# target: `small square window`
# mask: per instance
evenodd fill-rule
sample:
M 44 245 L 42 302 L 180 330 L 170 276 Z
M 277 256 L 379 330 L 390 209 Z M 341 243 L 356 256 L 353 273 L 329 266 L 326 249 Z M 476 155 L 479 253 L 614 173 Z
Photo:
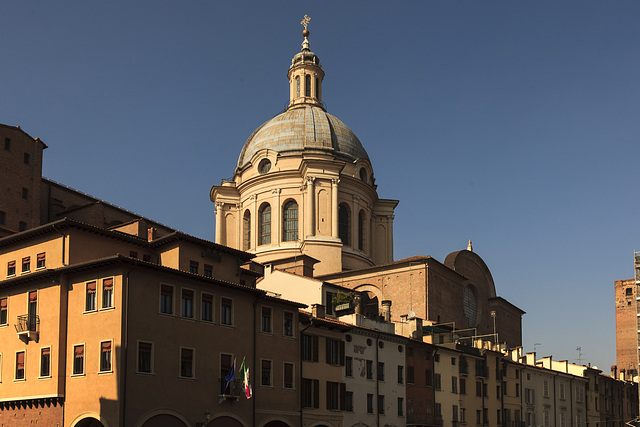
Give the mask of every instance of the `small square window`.
M 137 260 L 138 256 L 138 252 L 136 251 L 130 251 L 130 258 L 136 258 Z
M 151 373 L 153 365 L 152 363 L 153 359 L 153 344 L 148 342 L 138 342 L 138 372 L 143 373 Z
M 28 189 L 23 187 L 22 190 L 22 199 L 23 199 L 27 200 L 29 195 L 29 191 Z
M 24 257 L 22 260 L 22 272 L 29 272 L 30 270 L 30 257 Z
M 272 331 L 272 321 L 271 323 L 272 315 L 272 309 L 269 307 L 264 307 L 263 305 L 262 309 L 261 322 L 261 331 L 267 333 L 271 333 Z
M 212 277 L 212 266 L 207 264 L 204 264 L 204 268 L 203 275 L 207 277 Z
M 37 269 L 45 268 L 46 264 L 46 253 L 41 253 L 37 255 Z
M 27 165 L 30 163 L 30 154 L 28 153 L 24 153 L 23 159 L 23 163 Z
M 23 221 L 20 221 L 19 224 L 19 231 L 25 231 L 27 228 L 27 223 Z
M 7 276 L 11 276 L 16 274 L 16 262 L 15 260 L 13 261 L 9 261 L 7 265 Z
M 189 270 L 191 273 L 198 274 L 199 268 L 199 263 L 195 261 L 190 261 L 190 270 Z

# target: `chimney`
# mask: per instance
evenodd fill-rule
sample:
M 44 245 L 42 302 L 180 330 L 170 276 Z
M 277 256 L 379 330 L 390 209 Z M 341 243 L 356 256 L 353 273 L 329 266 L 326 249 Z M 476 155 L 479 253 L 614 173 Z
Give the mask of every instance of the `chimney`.
M 617 379 L 617 365 L 611 365 L 611 377 L 615 379 Z
M 526 354 L 526 362 L 524 362 L 528 365 L 535 366 L 536 358 L 536 352 L 530 352 Z
M 390 300 L 384 300 L 381 302 L 382 308 L 382 315 L 384 319 L 385 322 L 390 322 L 391 320 L 391 309 L 392 301 Z
M 152 227 L 151 227 L 146 231 L 148 232 L 147 234 L 148 240 L 149 242 L 155 239 L 156 235 L 156 228 Z
M 325 318 L 325 306 L 321 304 L 313 304 L 312 307 L 312 314 L 314 317 L 321 318 Z
M 409 319 L 409 325 L 411 337 L 414 339 L 421 341 L 423 340 L 423 320 L 419 318 L 412 318 L 414 319 Z

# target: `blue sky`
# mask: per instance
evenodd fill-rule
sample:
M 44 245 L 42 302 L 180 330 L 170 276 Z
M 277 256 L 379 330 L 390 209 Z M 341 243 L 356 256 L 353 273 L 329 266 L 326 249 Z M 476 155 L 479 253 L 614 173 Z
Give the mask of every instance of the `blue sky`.
M 255 128 L 281 111 L 288 99 L 287 69 L 302 40 L 300 20 L 308 13 L 311 48 L 320 58 L 326 73 L 323 96 L 329 111 L 353 129 L 371 156 L 380 197 L 400 200 L 395 221 L 395 258 L 429 254 L 442 262 L 448 253 L 465 248 L 469 238 L 492 271 L 498 293 L 527 312 L 523 319 L 525 352 L 537 345 L 538 354 L 576 362 L 580 345 L 584 359 L 607 372 L 616 359 L 613 281 L 633 276 L 633 250 L 640 250 L 637 161 L 640 157 L 640 55 L 640 3 L 635 0 L 496 0 L 348 1 L 288 1 L 272 2 L 147 0 L 134 2 L 28 1 L 4 3 L 0 40 L 4 60 L 0 72 L 0 122 L 18 126 L 47 142 L 43 175 L 196 236 L 213 240 L 214 214 L 208 195 L 211 186 L 232 175 L 242 145 Z

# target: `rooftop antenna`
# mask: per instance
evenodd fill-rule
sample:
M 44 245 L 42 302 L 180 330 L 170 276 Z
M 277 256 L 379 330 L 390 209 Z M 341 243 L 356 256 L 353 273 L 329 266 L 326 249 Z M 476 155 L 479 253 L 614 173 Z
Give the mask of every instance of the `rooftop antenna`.
M 578 352 L 578 365 L 582 365 L 582 357 L 581 348 L 579 345 L 576 349 Z

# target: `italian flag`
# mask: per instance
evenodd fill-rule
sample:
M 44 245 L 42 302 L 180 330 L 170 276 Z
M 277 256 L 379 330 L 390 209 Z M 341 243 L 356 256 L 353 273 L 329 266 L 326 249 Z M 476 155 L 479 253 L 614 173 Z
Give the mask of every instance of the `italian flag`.
M 249 399 L 252 397 L 252 391 L 251 386 L 249 380 L 249 370 L 246 366 L 244 357 L 242 362 L 241 369 L 241 376 L 242 382 L 244 389 L 246 398 Z

